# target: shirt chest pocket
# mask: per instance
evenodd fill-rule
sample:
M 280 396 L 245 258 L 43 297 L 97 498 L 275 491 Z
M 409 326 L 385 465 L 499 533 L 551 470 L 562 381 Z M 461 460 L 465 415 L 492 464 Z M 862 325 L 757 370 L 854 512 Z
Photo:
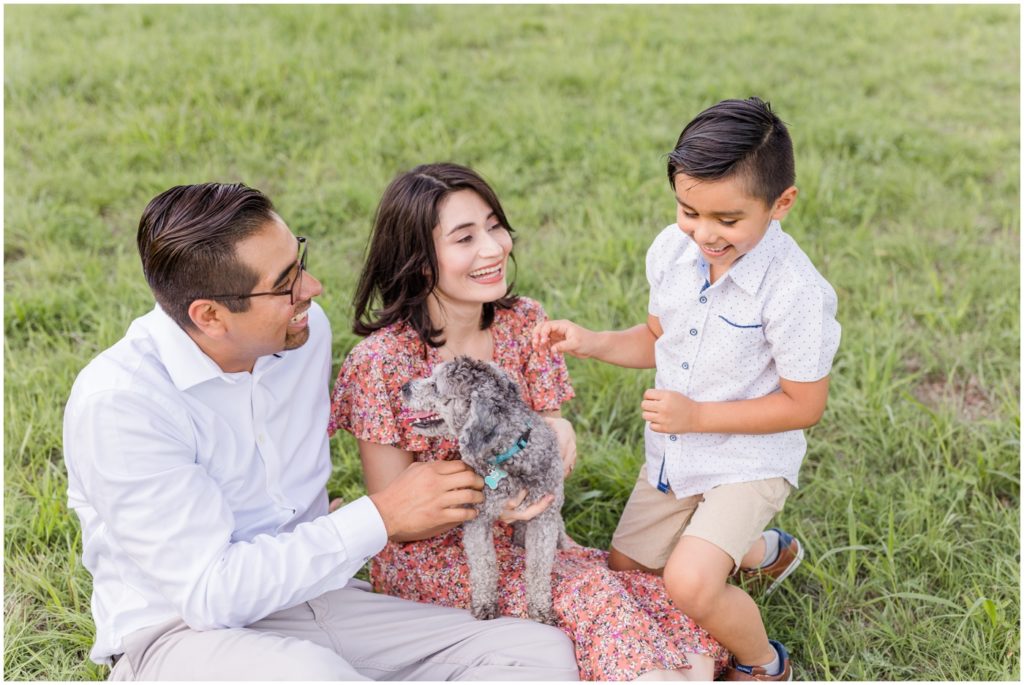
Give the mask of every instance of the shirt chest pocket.
M 764 328 L 759 316 L 732 313 L 731 315 L 716 315 L 707 323 L 714 329 L 715 339 L 719 344 L 719 353 L 724 362 L 724 368 L 728 374 L 736 376 L 738 380 L 749 380 L 758 376 L 763 368 L 771 361 L 770 349 L 764 334 Z

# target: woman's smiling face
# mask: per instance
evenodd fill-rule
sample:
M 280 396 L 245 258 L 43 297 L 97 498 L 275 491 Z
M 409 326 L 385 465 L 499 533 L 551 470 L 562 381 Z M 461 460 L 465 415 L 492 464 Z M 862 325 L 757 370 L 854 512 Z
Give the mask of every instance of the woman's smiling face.
M 439 272 L 434 293 L 443 303 L 471 303 L 479 305 L 495 301 L 506 295 L 508 289 L 506 276 L 508 260 L 513 244 L 511 235 L 490 206 L 473 190 L 461 190 L 450 194 L 440 204 L 438 210 L 439 221 L 433 232 L 433 237 Z

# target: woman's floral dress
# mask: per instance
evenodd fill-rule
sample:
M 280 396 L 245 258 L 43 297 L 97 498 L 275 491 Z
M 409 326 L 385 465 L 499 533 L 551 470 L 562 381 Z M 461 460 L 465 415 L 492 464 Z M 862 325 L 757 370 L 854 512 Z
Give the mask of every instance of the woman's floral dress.
M 553 607 L 560 626 L 574 642 L 581 678 L 588 680 L 631 680 L 650 670 L 689 668 L 684 652 L 710 655 L 716 662 L 716 673 L 724 668 L 728 653 L 714 638 L 674 607 L 660 578 L 638 571 L 616 572 L 607 567 L 607 552 L 579 546 L 558 551 L 553 570 Z M 329 432 L 342 428 L 362 440 L 395 447 L 412 452 L 419 461 L 459 459 L 457 444 L 452 438 L 418 436 L 400 420 L 402 405 L 399 388 L 409 380 L 427 376 L 441 360 L 437 350 L 423 344 L 412 327 L 395 325 L 376 331 L 353 349 L 342 366 L 333 394 Z M 370 574 L 374 590 L 407 599 L 460 608 L 469 608 L 468 569 L 462 547 L 461 528 L 456 528 L 431 539 L 406 543 L 389 543 L 372 561 Z M 546 317 L 539 303 L 521 297 L 511 310 L 497 309 L 492 327 L 494 361 L 516 380 L 528 405 L 537 411 L 556 410 L 574 395 L 562 356 L 536 351 L 530 343 L 531 332 Z M 524 550 L 512 544 L 511 526 L 499 522 L 494 526 L 499 572 L 499 604 L 502 614 L 525 618 Z

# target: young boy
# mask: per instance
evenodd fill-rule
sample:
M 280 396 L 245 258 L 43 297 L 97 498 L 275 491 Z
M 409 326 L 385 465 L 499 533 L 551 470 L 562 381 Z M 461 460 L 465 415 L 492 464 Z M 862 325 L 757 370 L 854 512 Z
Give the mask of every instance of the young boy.
M 793 489 L 806 447 L 802 429 L 816 424 L 825 409 L 831 363 L 840 339 L 835 292 L 779 223 L 791 210 L 797 196 L 792 145 L 786 126 L 761 99 L 725 100 L 703 112 L 686 126 L 669 158 L 668 177 L 677 201 L 677 222 L 658 234 L 645 259 L 650 289 L 648 322 L 623 331 L 592 332 L 568 321 L 549 321 L 536 328 L 533 343 L 581 358 L 591 357 L 629 368 L 657 368 L 655 388 L 645 392 L 641 406 L 645 422 L 646 461 L 614 535 L 609 563 L 614 568 L 661 572 L 672 599 L 734 654 L 726 680 L 789 680 L 793 677 L 786 649 L 767 637 L 756 603 L 740 588 L 727 582 L 730 576 L 745 577 L 774 589 L 802 560 L 803 550 L 798 540 L 778 529 L 763 530 Z

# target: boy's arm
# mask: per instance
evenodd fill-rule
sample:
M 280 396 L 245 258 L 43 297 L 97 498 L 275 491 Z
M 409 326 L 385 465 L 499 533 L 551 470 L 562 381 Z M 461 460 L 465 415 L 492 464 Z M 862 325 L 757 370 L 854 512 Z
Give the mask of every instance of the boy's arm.
M 649 313 L 647 322 L 621 331 L 591 331 L 567 320 L 546 321 L 539 325 L 533 333 L 533 345 L 538 348 L 549 348 L 555 352 L 566 353 L 579 358 L 591 358 L 628 368 L 655 368 L 655 342 L 663 334 L 659 319 Z
M 826 376 L 818 381 L 798 382 L 780 379 L 781 391 L 761 398 L 726 402 L 697 402 L 675 391 L 652 389 L 646 391 L 641 405 L 644 420 L 650 422 L 653 431 L 661 433 L 709 433 L 764 434 L 807 428 L 819 422 L 826 405 L 830 377 Z

